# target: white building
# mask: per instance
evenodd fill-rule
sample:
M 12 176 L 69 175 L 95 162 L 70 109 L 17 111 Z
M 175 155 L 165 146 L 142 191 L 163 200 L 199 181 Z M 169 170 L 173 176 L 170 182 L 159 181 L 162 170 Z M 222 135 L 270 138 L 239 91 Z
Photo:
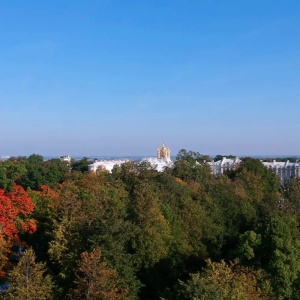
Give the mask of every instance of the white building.
M 152 167 L 159 172 L 161 172 L 167 167 L 172 167 L 173 163 L 170 157 L 171 152 L 169 148 L 168 149 L 165 145 L 161 145 L 163 146 L 157 150 L 157 157 L 144 158 L 141 162 L 148 162 L 151 166 Z M 99 168 L 102 168 L 110 172 L 112 172 L 113 167 L 117 165 L 119 166 L 126 162 L 130 161 L 129 160 L 121 159 L 119 160 L 97 160 L 92 164 L 88 165 L 88 171 L 92 172 L 96 172 Z
M 71 163 L 71 156 L 67 155 L 63 156 L 60 156 L 59 159 L 63 162 L 64 162 L 68 165 L 72 164 Z
M 161 159 L 156 158 L 152 157 L 154 158 L 146 158 L 141 161 L 144 162 L 148 162 L 156 171 L 161 172 L 167 167 L 169 167 L 169 168 L 173 166 L 173 162 L 171 161 L 172 160 L 168 161 Z
M 117 165 L 118 166 L 126 162 L 128 162 L 128 160 L 125 160 L 122 159 L 118 160 L 97 160 L 92 164 L 88 165 L 88 171 L 92 172 L 96 172 L 99 169 L 104 169 L 110 172 L 112 172 L 113 167 Z
M 239 165 L 242 162 L 240 158 L 239 160 L 239 157 L 235 157 L 234 159 L 231 159 L 224 157 L 223 156 L 222 160 L 216 161 L 217 162 L 211 161 L 213 162 L 207 162 L 207 163 L 210 167 L 212 174 L 217 175 L 222 174 L 225 172 L 223 171 L 231 170 L 235 170 Z
M 300 163 L 298 162 L 289 162 L 289 159 L 285 162 L 278 162 L 275 160 L 271 161 L 273 162 L 262 162 L 263 165 L 275 173 L 280 179 L 280 183 L 283 184 L 287 181 L 292 177 L 300 178 Z
M 275 159 L 271 162 L 267 162 L 261 161 L 264 166 L 269 169 L 277 175 L 280 179 L 280 184 L 284 184 L 286 182 L 292 177 L 300 178 L 300 162 L 288 162 L 290 161 L 282 162 L 277 162 Z M 242 160 L 237 157 L 233 159 L 229 159 L 223 156 L 223 159 L 215 162 L 206 162 L 210 167 L 212 174 L 216 175 L 225 173 L 224 171 L 237 169 Z

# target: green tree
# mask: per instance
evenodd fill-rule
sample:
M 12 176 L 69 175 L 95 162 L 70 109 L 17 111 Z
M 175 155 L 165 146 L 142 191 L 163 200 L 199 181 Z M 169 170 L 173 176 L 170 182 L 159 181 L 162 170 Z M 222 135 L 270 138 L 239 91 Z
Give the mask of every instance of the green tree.
M 279 177 L 270 170 L 264 166 L 260 160 L 247 157 L 248 158 L 243 158 L 242 162 L 240 166 L 236 172 L 239 179 L 243 180 L 249 190 L 261 189 L 263 193 L 272 195 L 278 192 L 279 186 Z M 256 178 L 255 182 L 252 182 L 254 178 Z M 247 178 L 249 175 L 250 179 Z
M 190 278 L 186 282 L 180 281 L 174 292 L 167 291 L 165 297 L 167 297 L 162 300 L 168 299 L 177 300 L 224 300 L 222 293 L 218 287 L 214 282 L 209 280 L 203 276 L 199 272 L 194 274 L 190 274 Z
M 210 169 L 206 162 L 211 160 L 208 155 L 202 155 L 198 152 L 190 151 L 184 150 L 186 149 L 181 149 L 176 157 L 176 161 L 175 161 L 173 166 L 170 171 L 172 175 L 181 179 L 185 181 L 191 181 L 202 182 L 210 178 Z
M 191 150 L 187 151 L 186 149 L 181 149 L 178 153 L 176 157 L 176 160 L 184 160 L 192 164 L 197 161 L 199 163 L 201 163 L 205 161 L 209 161 L 211 160 L 209 156 L 207 155 L 203 155 L 198 152 L 192 151 Z
M 47 161 L 43 161 L 41 156 L 37 155 L 34 155 L 29 157 L 26 163 L 27 172 L 17 182 L 25 188 L 30 188 L 34 190 L 38 190 L 40 186 L 45 185 L 52 187 L 56 184 L 63 182 L 68 172 L 68 166 L 63 162 L 58 159 L 54 159 Z
M 27 173 L 26 164 L 23 160 L 17 161 L 19 160 L 6 160 L 8 161 L 0 162 L 0 188 L 2 188 L 6 190 L 6 191 L 10 191 L 15 183 L 18 183 L 21 177 L 25 175 Z
M 278 213 L 271 216 L 266 224 L 265 233 L 262 238 L 263 242 L 263 248 L 262 264 L 265 264 L 265 269 L 269 272 L 273 279 L 273 283 L 274 289 L 277 295 L 277 299 L 299 299 L 300 290 L 298 284 L 300 277 L 300 233 L 298 228 L 299 226 L 298 222 L 292 217 L 286 214 Z
M 299 299 L 300 290 L 298 284 L 300 277 L 300 238 L 299 225 L 295 217 L 283 212 L 277 212 L 271 214 L 256 230 L 247 232 L 241 235 L 238 250 L 238 254 L 244 263 L 248 263 L 259 268 L 263 268 L 269 274 L 274 291 L 276 295 L 276 299 Z
M 8 300 L 12 299 L 17 300 L 48 300 L 52 299 L 52 295 L 53 285 L 51 279 L 49 275 L 45 275 L 46 271 L 45 263 L 35 263 L 35 255 L 33 249 L 27 249 L 24 253 L 16 267 L 11 271 L 9 272 L 8 276 L 9 288 L 5 294 L 4 298 Z
M 44 157 L 42 155 L 38 154 L 32 154 L 28 157 L 27 161 L 32 164 L 42 162 L 44 161 Z
M 281 192 L 282 198 L 280 204 L 283 210 L 295 216 L 300 220 L 300 182 L 298 178 L 291 178 L 285 185 L 282 189 L 282 194 Z
M 71 165 L 72 167 L 72 171 L 78 171 L 84 173 L 82 172 L 87 172 L 88 170 L 88 165 L 92 163 L 90 161 L 87 157 L 83 157 L 81 160 L 77 161 L 73 161 Z
M 214 242 L 210 247 L 211 251 L 210 252 L 211 257 L 215 259 L 222 259 L 220 258 L 232 259 L 231 253 L 238 241 L 239 235 L 252 228 L 256 225 L 259 219 L 259 212 L 256 205 L 250 201 L 248 196 L 245 191 L 244 186 L 231 181 L 227 176 L 223 175 L 210 181 L 207 187 L 207 193 L 203 200 L 203 205 L 208 215 L 218 227 L 220 229 L 219 234 Z
M 140 266 L 144 266 L 146 267 L 151 266 L 158 262 L 162 258 L 167 257 L 171 238 L 170 229 L 167 222 L 162 213 L 159 202 L 159 198 L 152 187 L 152 185 L 146 182 L 144 182 L 136 185 L 132 196 L 130 212 L 132 221 L 135 227 L 135 235 L 132 241 L 132 247 L 135 251 L 136 260 Z
M 175 299 L 182 300 L 190 300 L 194 299 L 201 300 L 261 300 L 274 299 L 269 283 L 266 279 L 262 271 L 256 271 L 251 268 L 240 266 L 237 261 L 227 264 L 223 261 L 216 263 L 208 260 L 208 264 L 204 271 L 192 274 L 190 279 L 186 283 L 181 281 L 179 282 L 179 286 L 175 294 Z

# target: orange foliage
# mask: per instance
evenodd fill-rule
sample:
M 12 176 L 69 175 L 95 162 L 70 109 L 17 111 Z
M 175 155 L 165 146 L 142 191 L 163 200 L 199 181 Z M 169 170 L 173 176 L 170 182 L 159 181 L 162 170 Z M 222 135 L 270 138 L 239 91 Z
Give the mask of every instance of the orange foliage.
M 55 199 L 59 198 L 59 194 L 48 186 L 46 185 L 41 185 L 40 187 L 40 191 L 38 192 L 37 193 L 41 195 L 46 196 L 50 198 L 55 198 Z
M 46 203 L 47 208 L 51 209 L 55 209 L 58 207 L 59 201 L 59 193 L 54 190 L 47 185 L 41 185 L 39 189 L 41 190 L 37 191 L 32 191 L 33 194 L 42 197 L 43 199 L 47 199 Z
M 26 216 L 32 213 L 34 209 L 34 204 L 31 199 L 26 192 L 22 187 L 15 184 L 11 192 L 6 192 L 2 189 L 0 189 L 0 225 L 3 233 L 6 240 L 12 242 L 18 240 L 18 233 L 22 231 L 35 232 L 36 230 L 36 225 L 33 219 L 26 220 Z
M 192 192 L 199 193 L 201 191 L 202 187 L 200 183 L 193 181 L 189 181 L 188 183 L 189 187 L 194 191 Z
M 23 232 L 34 233 L 36 230 L 36 221 L 27 217 L 33 212 L 34 208 L 34 204 L 31 199 L 26 192 L 22 187 L 15 184 L 11 192 L 7 192 L 0 188 L 0 276 L 4 277 L 5 273 L 3 268 L 8 269 L 10 268 L 7 256 L 10 252 L 12 246 L 21 243 L 19 239 L 19 233 Z
M 185 182 L 181 179 L 177 177 L 175 177 L 176 182 L 177 182 L 182 185 L 186 185 L 186 182 Z
M 77 279 L 75 282 L 77 286 L 72 292 L 69 296 L 69 299 L 75 300 L 80 299 L 97 300 L 95 299 L 110 300 L 114 300 L 129 299 L 125 296 L 127 296 L 128 290 L 121 288 L 117 279 L 117 271 L 113 269 L 109 269 L 106 263 L 102 261 L 102 254 L 100 249 L 94 249 L 91 253 L 83 252 L 81 255 L 81 260 L 79 263 L 79 267 L 77 271 Z

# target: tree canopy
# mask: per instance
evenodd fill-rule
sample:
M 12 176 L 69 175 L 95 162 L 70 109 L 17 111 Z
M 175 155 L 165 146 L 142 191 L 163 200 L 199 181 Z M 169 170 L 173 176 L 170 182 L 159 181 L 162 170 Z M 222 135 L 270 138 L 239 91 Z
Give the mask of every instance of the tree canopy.
M 114 167 L 111 173 L 104 170 L 94 173 L 87 172 L 88 158 L 73 163 L 72 169 L 58 159 L 45 161 L 41 155 L 33 154 L 27 158 L 19 157 L 0 163 L 0 273 L 3 283 L 9 282 L 10 286 L 6 293 L 0 292 L 1 297 L 24 299 L 37 296 L 41 299 L 143 299 L 299 299 L 300 262 L 300 181 L 295 177 L 280 188 L 279 179 L 258 160 L 246 157 L 235 171 L 213 176 L 207 164 L 209 157 L 196 152 L 182 149 L 178 154 L 173 166 L 158 173 L 150 164 L 130 162 Z M 41 286 L 40 293 L 29 294 Z

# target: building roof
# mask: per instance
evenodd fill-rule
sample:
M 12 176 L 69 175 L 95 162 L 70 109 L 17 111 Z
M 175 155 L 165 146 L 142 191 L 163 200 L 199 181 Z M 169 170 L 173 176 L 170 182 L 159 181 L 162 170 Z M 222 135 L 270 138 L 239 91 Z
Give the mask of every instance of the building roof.
M 150 163 L 151 166 L 155 168 L 156 171 L 161 172 L 167 167 L 171 167 L 173 166 L 173 162 L 170 160 L 160 159 L 153 157 L 149 157 L 151 158 L 144 158 L 142 161 Z
M 207 162 L 208 165 L 212 167 L 217 166 L 223 167 L 222 166 L 234 165 L 242 162 L 242 160 L 238 157 L 233 158 L 235 159 L 231 159 L 229 158 L 223 157 L 222 160 L 215 161 L 211 162 Z
M 96 161 L 92 164 L 88 165 L 89 172 L 90 171 L 95 171 L 100 167 L 101 167 L 110 172 L 111 172 L 114 166 L 116 165 L 120 165 L 126 162 L 128 162 L 128 160 L 124 160 L 120 159 L 121 160 L 104 160 Z
M 273 162 L 266 162 L 262 161 L 262 163 L 265 167 L 272 168 L 279 168 L 296 167 L 300 167 L 300 163 L 298 162 L 291 162 L 288 160 L 285 162 L 279 162 L 275 160 L 271 161 Z

